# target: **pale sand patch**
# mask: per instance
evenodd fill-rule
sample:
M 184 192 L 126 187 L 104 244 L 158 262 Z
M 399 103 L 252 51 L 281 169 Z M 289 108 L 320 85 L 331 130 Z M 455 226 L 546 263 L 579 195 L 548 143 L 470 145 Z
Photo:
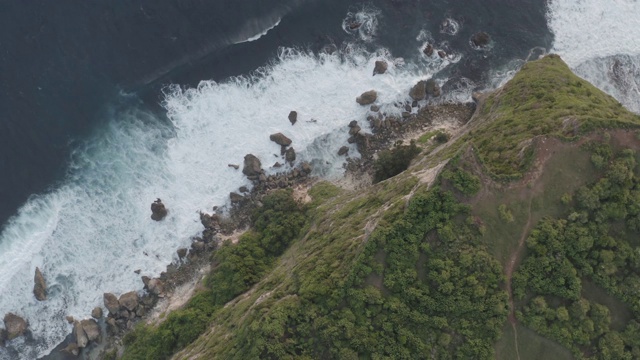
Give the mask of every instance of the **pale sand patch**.
M 434 167 L 412 173 L 418 178 L 420 184 L 426 184 L 430 187 L 443 167 L 447 164 L 448 160 L 444 160 Z
M 308 193 L 310 186 L 300 185 L 297 186 L 293 188 L 293 196 L 295 200 L 296 201 L 305 204 L 311 202 L 312 200 Z
M 246 230 L 235 230 L 232 234 L 228 235 L 219 234 L 217 235 L 220 244 L 228 240 L 230 240 L 232 244 L 237 244 L 239 240 L 240 236 L 246 232 Z
M 372 179 L 371 175 L 367 174 L 362 174 L 354 175 L 353 173 L 347 172 L 344 176 L 339 179 L 331 182 L 335 185 L 345 190 L 356 190 L 363 189 L 369 187 L 372 183 Z

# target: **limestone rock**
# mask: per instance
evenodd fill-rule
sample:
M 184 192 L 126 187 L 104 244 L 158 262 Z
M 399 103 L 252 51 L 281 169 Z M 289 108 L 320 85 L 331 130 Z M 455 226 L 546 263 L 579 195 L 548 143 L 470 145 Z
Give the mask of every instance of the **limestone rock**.
M 138 306 L 139 298 L 137 292 L 133 291 L 120 295 L 119 301 L 120 305 L 130 311 L 134 311 L 137 306 Z
M 482 31 L 477 33 L 473 34 L 470 40 L 472 45 L 479 48 L 484 47 L 488 45 L 491 39 L 491 38 L 488 33 Z
M 373 71 L 373 75 L 379 74 L 383 74 L 387 71 L 388 67 L 387 61 L 379 60 L 375 62 L 374 70 Z
M 92 310 L 91 315 L 93 318 L 98 319 L 102 318 L 103 314 L 103 312 L 102 308 L 98 306 L 99 307 L 96 307 Z
M 426 88 L 427 82 L 423 80 L 421 80 L 412 87 L 409 93 L 410 97 L 414 100 L 423 100 L 426 96 Z
M 345 146 L 342 146 L 338 151 L 338 155 L 341 156 L 347 155 L 349 151 L 349 147 Z
M 371 90 L 361 94 L 356 100 L 357 103 L 361 105 L 369 105 L 373 103 L 377 100 L 377 93 L 375 90 Z
M 23 318 L 12 313 L 7 313 L 4 317 L 4 323 L 7 334 L 7 339 L 10 340 L 22 335 L 26 332 L 28 326 L 27 322 Z
M 100 336 L 100 329 L 96 321 L 92 319 L 81 320 L 81 326 L 85 333 L 88 340 L 89 341 L 96 341 Z
M 75 337 L 77 345 L 79 348 L 83 348 L 87 346 L 89 340 L 81 323 L 82 322 L 75 322 L 74 325 L 73 333 Z
M 47 299 L 46 292 L 46 283 L 43 275 L 41 271 L 38 267 L 36 267 L 34 279 L 34 285 L 33 292 L 37 300 L 42 301 L 46 300 Z
M 110 313 L 114 315 L 119 311 L 120 305 L 120 304 L 117 298 L 114 294 L 110 293 L 104 293 L 103 296 L 103 301 L 105 306 Z
M 294 125 L 297 121 L 297 117 L 298 115 L 296 111 L 291 111 L 288 116 L 288 120 L 290 121 L 291 125 Z
M 285 160 L 290 163 L 294 162 L 296 158 L 296 153 L 294 149 L 293 148 L 289 148 L 285 153 Z
M 248 176 L 259 176 L 262 170 L 260 160 L 255 156 L 252 154 L 248 154 L 244 156 L 244 161 L 243 174 L 244 174 Z
M 151 209 L 152 213 L 151 218 L 156 221 L 159 221 L 165 218 L 168 212 L 165 206 L 162 202 L 161 199 L 157 198 L 151 205 Z
M 285 136 L 284 134 L 280 133 L 270 134 L 270 140 L 281 146 L 286 146 L 284 147 L 291 145 L 292 141 L 292 140 Z

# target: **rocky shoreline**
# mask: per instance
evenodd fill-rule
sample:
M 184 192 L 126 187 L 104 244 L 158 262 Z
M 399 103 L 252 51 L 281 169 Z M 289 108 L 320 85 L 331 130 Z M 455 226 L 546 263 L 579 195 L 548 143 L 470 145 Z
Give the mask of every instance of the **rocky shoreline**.
M 144 287 L 142 292 L 132 291 L 117 296 L 111 293 L 104 293 L 103 304 L 108 313 L 103 314 L 103 307 L 95 307 L 90 318 L 79 320 L 67 317 L 67 321 L 74 326 L 71 335 L 50 354 L 42 359 L 59 359 L 76 358 L 91 359 L 114 358 L 122 349 L 122 338 L 138 321 L 157 322 L 161 319 L 150 319 L 149 314 L 160 311 L 155 308 L 160 301 L 169 302 L 177 289 L 190 284 L 195 290 L 204 274 L 209 271 L 211 255 L 224 240 L 250 226 L 250 214 L 262 205 L 261 198 L 274 189 L 301 187 L 308 188 L 317 180 L 312 175 L 312 166 L 305 161 L 295 166 L 296 154 L 291 140 L 281 133 L 270 134 L 270 140 L 280 146 L 282 163 L 276 162 L 272 167 L 276 169 L 288 165 L 287 171 L 269 175 L 263 168 L 259 159 L 251 154 L 246 154 L 241 172 L 252 182 L 252 189 L 243 186 L 229 194 L 230 206 L 226 209 L 214 207 L 212 214 L 200 213 L 200 220 L 204 228 L 201 235 L 193 238 L 190 247 L 177 249 L 178 261 L 168 265 L 158 278 L 140 277 Z M 338 149 L 338 155 L 345 157 L 345 176 L 337 183 L 346 188 L 357 189 L 371 184 L 374 163 L 378 152 L 430 130 L 442 128 L 458 128 L 466 124 L 475 110 L 475 103 L 434 105 L 432 100 L 442 94 L 436 80 L 430 79 L 416 83 L 409 92 L 410 101 L 394 104 L 402 116 L 391 116 L 381 111 L 375 90 L 367 91 L 355 99 L 362 106 L 368 106 L 369 110 L 365 119 L 353 120 L 346 124 L 349 135 L 348 143 Z M 5 329 L 0 329 L 0 347 L 6 341 L 28 333 L 28 321 L 9 312 L 4 319 Z M 46 301 L 46 280 L 40 269 L 36 269 L 34 280 L 34 296 L 40 301 Z M 161 222 L 170 210 L 170 204 L 164 204 L 160 198 L 151 204 L 151 219 Z M 377 61 L 372 75 L 381 75 L 387 71 L 386 61 Z M 287 119 L 294 127 L 297 120 L 297 111 L 291 111 Z M 360 156 L 350 157 L 348 144 L 354 144 Z M 239 171 L 240 165 L 228 164 Z M 371 133 L 363 131 L 363 126 L 371 129 Z

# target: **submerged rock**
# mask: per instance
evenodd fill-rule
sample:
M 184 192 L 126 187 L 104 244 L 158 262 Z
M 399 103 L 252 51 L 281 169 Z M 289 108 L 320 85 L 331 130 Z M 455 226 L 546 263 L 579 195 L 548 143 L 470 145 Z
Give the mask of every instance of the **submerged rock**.
M 157 198 L 151 205 L 151 209 L 152 213 L 151 218 L 156 221 L 159 221 L 165 218 L 168 212 L 165 206 L 162 202 L 161 199 Z
M 375 62 L 373 73 L 374 77 L 377 74 L 383 74 L 387 71 L 388 67 L 387 61 L 379 60 Z
M 297 121 L 297 117 L 298 115 L 296 111 L 291 111 L 288 116 L 288 120 L 290 121 L 291 125 L 295 125 L 295 124 Z
M 347 155 L 349 151 L 349 147 L 345 146 L 342 146 L 338 151 L 338 155 L 341 156 Z
M 477 33 L 476 33 L 472 36 L 470 40 L 473 46 L 478 47 L 484 47 L 488 45 L 491 39 L 491 38 L 488 33 L 482 31 Z
M 12 313 L 7 313 L 4 317 L 4 323 L 7 334 L 7 339 L 10 340 L 23 335 L 27 331 L 28 325 L 25 319 L 19 316 Z
M 290 163 L 294 162 L 296 158 L 296 153 L 294 149 L 293 148 L 289 148 L 285 153 L 285 160 Z
M 248 176 L 258 176 L 262 171 L 261 164 L 260 160 L 254 155 L 252 154 L 248 154 L 244 156 L 244 161 L 243 174 L 244 174 Z
M 377 93 L 375 90 L 371 90 L 361 94 L 356 100 L 357 103 L 361 105 L 369 105 L 373 103 L 377 100 Z
M 285 136 L 284 134 L 280 133 L 277 133 L 270 135 L 270 140 L 281 146 L 286 146 L 284 147 L 291 145 L 292 141 L 292 140 Z
M 46 283 L 43 275 L 41 271 L 37 266 L 36 268 L 34 278 L 34 285 L 33 292 L 37 300 L 42 301 L 46 300 L 47 299 L 46 292 Z

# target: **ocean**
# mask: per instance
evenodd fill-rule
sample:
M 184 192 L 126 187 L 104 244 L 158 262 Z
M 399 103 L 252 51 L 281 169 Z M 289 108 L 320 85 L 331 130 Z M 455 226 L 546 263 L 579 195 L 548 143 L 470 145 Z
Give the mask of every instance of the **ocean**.
M 255 153 L 269 172 L 280 151 L 267 135 L 280 131 L 293 140 L 299 161 L 311 161 L 316 175 L 330 179 L 341 175 L 343 158 L 337 156 L 337 150 L 346 143 L 348 121 L 365 119 L 367 110 L 354 102 L 363 91 L 377 89 L 384 113 L 400 113 L 395 104 L 407 101 L 409 88 L 419 80 L 434 77 L 443 87 L 443 101 L 469 101 L 473 91 L 490 90 L 506 82 L 524 62 L 547 52 L 559 53 L 575 72 L 618 99 L 630 110 L 640 112 L 640 2 L 632 0 L 473 0 L 463 1 L 376 0 L 367 2 L 327 0 L 222 1 L 54 1 L 0 1 L 0 264 L 0 316 L 11 311 L 28 319 L 31 332 L 0 347 L 0 359 L 33 359 L 47 355 L 72 331 L 64 316 L 87 318 L 94 307 L 102 305 L 103 292 L 121 293 L 142 288 L 141 275 L 155 277 L 177 258 L 176 249 L 186 246 L 202 229 L 197 212 L 212 212 L 212 206 L 227 206 L 229 193 L 250 182 L 227 164 L 241 164 L 245 153 Z M 34 267 L 42 269 L 49 287 L 49 299 L 39 303 L 32 294 Z M 150 203 L 160 197 L 170 211 L 162 223 L 150 220 Z M 486 49 L 475 49 L 469 39 L 477 31 L 489 32 L 492 41 Z M 447 52 L 446 58 L 424 56 L 422 50 L 428 42 Z M 388 74 L 371 76 L 376 59 L 389 62 Z M 286 116 L 293 110 L 298 112 L 298 122 L 292 127 Z

